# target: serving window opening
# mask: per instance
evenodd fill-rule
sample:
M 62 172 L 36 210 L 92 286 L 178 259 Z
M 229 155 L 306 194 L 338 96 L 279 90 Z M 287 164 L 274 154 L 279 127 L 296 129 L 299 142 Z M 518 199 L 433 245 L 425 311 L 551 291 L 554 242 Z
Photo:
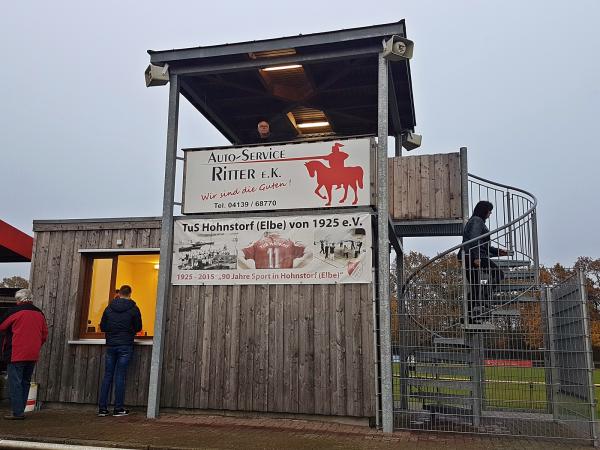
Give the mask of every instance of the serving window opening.
M 135 302 L 141 312 L 143 327 L 141 331 L 137 333 L 136 338 L 149 338 L 153 337 L 158 280 L 159 253 L 145 253 L 143 254 L 99 254 L 86 256 L 85 289 L 83 300 L 82 319 L 80 330 L 80 337 L 85 339 L 104 338 L 104 334 L 100 329 L 100 323 L 104 310 L 114 298 L 118 297 L 118 288 L 123 285 L 129 285 L 132 289 L 131 297 Z

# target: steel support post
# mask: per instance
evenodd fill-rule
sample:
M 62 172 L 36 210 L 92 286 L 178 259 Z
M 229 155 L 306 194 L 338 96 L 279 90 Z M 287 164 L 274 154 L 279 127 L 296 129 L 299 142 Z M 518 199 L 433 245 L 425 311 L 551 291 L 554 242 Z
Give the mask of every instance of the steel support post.
M 516 238 L 516 230 L 511 225 L 507 230 L 507 237 L 508 241 L 507 246 L 509 253 L 512 256 L 514 253 L 514 249 L 517 241 Z M 506 197 L 506 203 L 507 219 L 508 223 L 512 222 L 513 218 L 512 209 L 512 203 L 511 192 L 507 188 Z M 515 233 L 515 237 L 513 240 L 513 233 Z
M 378 74 L 378 141 L 377 164 L 378 193 L 377 198 L 377 229 L 378 233 L 377 258 L 378 271 L 377 286 L 379 313 L 380 370 L 381 382 L 382 427 L 384 432 L 389 433 L 393 431 L 392 365 L 391 358 L 391 328 L 390 305 L 390 259 L 389 242 L 388 167 L 388 61 L 383 57 L 383 53 L 379 53 Z
M 560 420 L 559 399 L 559 375 L 558 364 L 556 358 L 555 333 L 556 326 L 554 318 L 554 313 L 552 291 L 550 287 L 545 287 L 541 290 L 542 296 L 542 308 L 545 314 L 545 334 L 544 338 L 545 354 L 546 373 L 545 378 L 547 384 L 547 388 L 548 408 L 552 414 L 554 420 Z
M 407 358 L 410 357 L 410 352 L 406 350 L 411 346 L 412 342 L 408 335 L 407 314 L 404 301 L 404 295 L 402 291 L 404 282 L 403 237 L 397 237 L 401 247 L 401 252 L 396 251 L 396 289 L 397 309 L 399 329 L 398 331 L 399 335 L 394 337 L 399 345 L 401 359 L 399 364 L 400 368 L 400 396 L 399 407 L 403 410 L 408 410 L 408 390 L 407 379 L 409 375 L 408 370 Z M 398 133 L 395 137 L 395 157 L 402 158 L 402 135 Z
M 159 273 L 157 293 L 155 325 L 151 361 L 148 397 L 147 418 L 156 418 L 159 413 L 163 347 L 164 347 L 165 316 L 171 288 L 171 278 L 174 220 L 173 216 L 176 170 L 177 146 L 179 107 L 179 77 L 171 74 L 170 79 L 167 139 L 164 189 L 163 194 L 163 208 L 161 230 Z
M 590 326 L 587 299 L 587 293 L 584 273 L 578 269 L 577 274 L 582 305 L 583 319 L 583 332 L 587 377 L 589 415 L 590 437 L 592 438 L 594 447 L 598 447 L 600 444 L 598 433 L 598 425 L 596 421 L 596 407 L 595 388 L 593 378 L 594 365 L 593 360 L 593 353 L 591 339 L 591 330 Z
M 538 243 L 537 220 L 537 211 L 535 208 L 532 212 L 532 241 L 533 249 L 534 271 L 534 275 L 535 285 L 539 287 L 539 254 Z
M 483 350 L 482 335 L 480 331 L 476 331 L 471 336 L 471 355 L 472 373 L 473 397 L 472 420 L 473 426 L 478 427 L 481 423 L 481 418 L 483 402 L 483 366 L 484 362 L 483 355 Z

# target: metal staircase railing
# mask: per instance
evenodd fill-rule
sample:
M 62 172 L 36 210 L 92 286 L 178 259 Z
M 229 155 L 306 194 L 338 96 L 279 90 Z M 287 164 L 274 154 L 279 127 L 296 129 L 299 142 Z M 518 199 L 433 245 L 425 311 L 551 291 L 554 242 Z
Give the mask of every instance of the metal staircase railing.
M 520 305 L 538 301 L 539 267 L 536 221 L 537 198 L 526 191 L 469 174 L 469 193 L 470 211 L 479 200 L 491 201 L 495 207 L 488 222 L 490 232 L 453 247 L 415 267 L 410 255 L 405 255 L 404 268 L 408 275 L 398 291 L 398 298 L 392 319 L 392 340 L 397 363 L 394 373 L 394 405 L 396 412 L 396 422 L 400 428 L 414 428 L 414 422 L 428 428 L 427 414 L 447 418 L 445 426 L 462 430 L 467 422 L 472 427 L 480 427 L 482 410 L 485 406 L 485 385 L 484 362 L 487 342 L 492 334 L 503 330 L 508 333 L 519 326 Z M 477 268 L 470 257 L 457 258 L 457 252 L 483 256 L 495 253 L 494 247 L 506 248 L 507 254 L 484 259 Z M 419 419 L 419 412 L 427 412 L 425 418 Z

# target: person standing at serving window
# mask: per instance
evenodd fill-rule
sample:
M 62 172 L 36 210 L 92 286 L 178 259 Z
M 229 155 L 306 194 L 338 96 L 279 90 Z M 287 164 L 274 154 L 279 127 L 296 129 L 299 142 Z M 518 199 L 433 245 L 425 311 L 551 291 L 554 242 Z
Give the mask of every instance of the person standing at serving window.
M 131 298 L 132 288 L 124 284 L 119 290 L 119 294 L 104 311 L 100 324 L 101 331 L 106 334 L 106 342 L 105 371 L 100 391 L 98 416 L 103 417 L 109 415 L 108 405 L 110 389 L 114 380 L 114 394 L 115 402 L 112 416 L 125 416 L 129 414 L 128 410 L 124 408 L 124 398 L 127 369 L 133 354 L 134 337 L 142 328 L 142 322 L 140 310 Z

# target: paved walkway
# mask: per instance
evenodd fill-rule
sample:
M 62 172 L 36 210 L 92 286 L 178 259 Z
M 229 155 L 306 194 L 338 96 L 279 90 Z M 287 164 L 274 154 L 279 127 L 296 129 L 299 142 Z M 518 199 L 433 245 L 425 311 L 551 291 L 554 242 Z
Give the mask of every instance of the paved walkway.
M 0 420 L 0 438 L 6 439 L 38 441 L 62 444 L 115 447 L 155 450 L 162 449 L 393 449 L 504 449 L 545 450 L 556 448 L 583 448 L 570 443 L 533 439 L 524 440 L 419 432 L 400 432 L 389 435 L 361 426 L 304 420 L 196 415 L 163 414 L 159 420 L 147 420 L 142 409 L 127 417 L 96 417 L 94 409 L 88 408 L 72 409 L 46 409 L 30 414 L 25 421 L 10 421 Z

